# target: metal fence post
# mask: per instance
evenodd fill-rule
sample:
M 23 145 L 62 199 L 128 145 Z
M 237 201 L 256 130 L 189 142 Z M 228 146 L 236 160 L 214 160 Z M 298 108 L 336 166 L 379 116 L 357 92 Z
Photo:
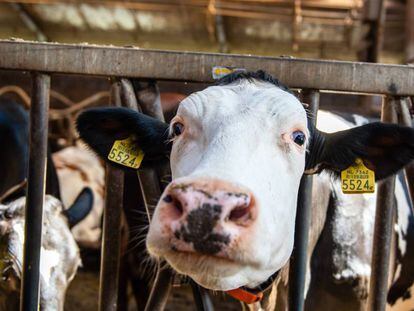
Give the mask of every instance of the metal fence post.
M 371 273 L 367 311 L 384 311 L 386 306 L 390 252 L 391 238 L 393 227 L 394 196 L 395 182 L 395 174 L 379 182 L 377 189 L 378 193 L 377 200 L 373 244 L 371 267 Z M 397 123 L 398 119 L 396 109 L 399 99 L 390 97 L 386 97 L 383 101 L 381 116 L 382 122 L 393 123 Z
M 25 210 L 25 231 L 23 263 L 23 272 L 21 288 L 21 295 L 20 310 L 25 311 L 34 311 L 39 309 L 39 292 L 40 288 L 39 281 L 40 256 L 41 252 L 43 216 L 43 208 L 45 192 L 46 163 L 47 157 L 48 117 L 50 82 L 50 76 L 42 73 L 34 73 L 32 79 L 32 99 L 30 111 L 30 144 L 28 174 L 28 183 Z
M 304 291 L 306 275 L 308 241 L 312 203 L 312 189 L 313 177 L 311 176 L 303 175 L 301 181 L 298 196 L 295 229 L 295 240 L 294 249 L 292 254 L 292 258 L 290 262 L 289 285 L 289 310 L 293 310 L 302 311 L 304 308 Z M 316 117 L 319 106 L 319 91 L 315 90 L 302 90 L 302 101 L 307 104 L 309 104 L 308 121 L 316 125 Z
M 117 310 L 118 296 L 120 259 L 121 245 L 121 226 L 123 207 L 124 174 L 121 169 L 107 165 L 106 168 L 106 186 L 105 203 L 103 225 L 100 278 L 99 303 L 99 311 L 113 311 Z M 114 82 L 112 92 L 112 102 L 119 104 L 120 96 L 120 87 Z

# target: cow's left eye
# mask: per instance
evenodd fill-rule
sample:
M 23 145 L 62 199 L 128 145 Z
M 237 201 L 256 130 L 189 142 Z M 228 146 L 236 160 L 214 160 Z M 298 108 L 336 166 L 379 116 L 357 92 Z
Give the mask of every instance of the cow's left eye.
M 292 139 L 297 145 L 301 146 L 305 143 L 306 139 L 306 138 L 305 134 L 301 131 L 294 131 L 292 134 Z
M 172 126 L 172 133 L 174 137 L 181 135 L 184 129 L 184 125 L 183 124 L 179 122 L 175 122 Z

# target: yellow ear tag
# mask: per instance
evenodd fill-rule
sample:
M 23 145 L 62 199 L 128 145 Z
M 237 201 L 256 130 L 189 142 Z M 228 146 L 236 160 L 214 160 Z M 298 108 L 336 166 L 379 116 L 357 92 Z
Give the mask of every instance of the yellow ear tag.
M 127 139 L 121 140 L 116 140 L 113 145 L 108 156 L 109 160 L 124 166 L 132 168 L 137 169 L 139 168 L 144 157 L 144 152 L 137 146 L 132 137 L 128 137 Z
M 342 192 L 346 194 L 365 193 L 375 193 L 375 172 L 366 167 L 361 159 L 356 159 L 356 163 L 341 172 L 341 184 Z

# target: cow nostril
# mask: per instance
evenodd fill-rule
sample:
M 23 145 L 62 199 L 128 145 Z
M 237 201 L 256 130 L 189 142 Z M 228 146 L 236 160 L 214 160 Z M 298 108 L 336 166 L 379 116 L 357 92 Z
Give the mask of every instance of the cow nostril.
M 246 221 L 247 220 L 250 218 L 250 210 L 249 205 L 238 205 L 240 206 L 236 206 L 230 213 L 228 217 L 228 220 L 234 222 Z
M 183 207 L 180 201 L 178 200 L 174 200 L 173 203 L 174 206 L 178 216 L 182 216 L 183 212 Z
M 167 194 L 161 199 L 166 203 L 167 203 L 168 208 L 167 208 L 169 212 L 171 217 L 173 217 L 173 219 L 177 219 L 181 218 L 184 212 L 183 206 L 181 202 L 177 198 L 172 195 L 168 194 Z

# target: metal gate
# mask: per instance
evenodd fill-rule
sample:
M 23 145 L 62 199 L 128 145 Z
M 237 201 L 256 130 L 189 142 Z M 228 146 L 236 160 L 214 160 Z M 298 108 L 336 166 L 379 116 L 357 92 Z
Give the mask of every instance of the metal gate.
M 280 78 L 289 87 L 301 89 L 305 102 L 310 103 L 310 110 L 316 115 L 318 109 L 320 92 L 328 92 L 383 95 L 382 121 L 411 126 L 410 107 L 410 96 L 414 96 L 414 67 L 398 65 L 384 65 L 367 63 L 246 56 L 146 50 L 141 49 L 27 42 L 21 41 L 0 41 L 0 69 L 23 71 L 30 71 L 32 75 L 32 103 L 30 113 L 30 153 L 27 197 L 23 276 L 21 298 L 21 310 L 38 310 L 39 296 L 39 269 L 44 192 L 45 166 L 47 147 L 48 117 L 50 82 L 52 73 L 104 76 L 112 79 L 113 103 L 135 109 L 162 120 L 161 106 L 139 107 L 128 78 L 149 78 L 153 79 L 210 83 L 212 79 L 212 68 L 216 66 L 243 68 L 249 70 L 265 69 L 270 74 Z M 99 310 L 116 310 L 117 304 L 121 238 L 120 228 L 123 198 L 123 173 L 118 169 L 107 166 L 107 181 L 106 204 L 104 213 Z M 385 310 L 392 221 L 395 175 L 379 183 L 373 247 L 372 270 L 368 302 L 370 311 Z M 291 262 L 289 310 L 304 310 L 304 290 L 312 185 L 312 176 L 303 176 L 300 186 L 295 238 L 295 247 Z M 146 310 L 163 310 L 171 286 L 172 272 L 167 269 L 159 269 Z M 161 184 L 154 172 L 139 172 L 139 179 L 146 207 L 151 200 L 158 199 L 161 193 Z M 212 310 L 204 290 L 193 284 L 194 296 L 199 310 Z M 410 164 L 405 170 L 411 197 L 414 198 L 414 165 Z

